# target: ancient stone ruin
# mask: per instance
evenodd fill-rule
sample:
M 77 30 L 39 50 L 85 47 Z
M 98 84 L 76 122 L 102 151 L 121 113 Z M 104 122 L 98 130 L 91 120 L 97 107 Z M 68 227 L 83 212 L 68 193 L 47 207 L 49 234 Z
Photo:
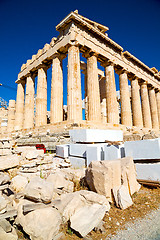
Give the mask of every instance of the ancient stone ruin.
M 50 44 L 45 44 L 44 48 L 39 50 L 37 54 L 27 61 L 27 63 L 22 65 L 17 81 L 17 98 L 16 103 L 12 100 L 9 105 L 8 122 L 8 132 L 13 132 L 19 130 L 35 129 L 48 127 L 64 128 L 64 125 L 75 124 L 80 127 L 109 128 L 116 128 L 126 129 L 126 126 L 132 128 L 133 126 L 139 129 L 154 129 L 158 130 L 160 126 L 160 74 L 156 68 L 150 68 L 134 56 L 127 51 L 123 51 L 123 48 L 109 38 L 107 33 L 108 27 L 102 25 L 79 15 L 77 9 L 65 17 L 55 28 L 59 33 L 57 38 L 53 37 Z M 50 122 L 47 126 L 47 71 L 52 66 L 51 100 L 50 117 Z M 67 89 L 63 89 L 63 72 L 62 65 L 63 59 L 68 56 L 68 70 Z M 120 95 L 120 101 L 117 100 L 115 77 L 115 72 L 119 75 Z M 67 91 L 67 120 L 64 116 L 63 98 L 64 91 Z M 82 100 L 81 71 L 85 76 L 85 99 Z M 35 79 L 37 76 L 36 109 L 34 104 L 35 88 Z M 85 102 L 85 120 L 82 120 L 82 102 Z M 104 67 L 104 71 L 97 68 L 97 61 Z M 80 54 L 87 60 L 87 63 L 80 61 Z M 131 98 L 130 94 L 128 80 L 130 81 L 131 87 Z

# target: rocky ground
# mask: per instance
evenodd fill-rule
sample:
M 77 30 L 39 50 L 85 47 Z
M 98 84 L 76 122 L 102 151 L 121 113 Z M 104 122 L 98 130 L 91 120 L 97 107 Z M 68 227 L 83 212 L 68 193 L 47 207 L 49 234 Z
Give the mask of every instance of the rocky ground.
M 141 187 L 137 182 L 134 168 L 133 159 L 129 158 L 113 161 L 92 162 L 86 171 L 83 169 L 75 169 L 71 168 L 69 160 L 56 157 L 52 154 L 44 154 L 43 150 L 36 150 L 35 147 L 18 147 L 14 146 L 10 155 L 0 157 L 0 239 L 11 240 L 23 239 L 40 240 L 52 240 L 77 239 L 81 238 L 88 239 L 104 239 L 114 234 L 120 229 L 125 228 L 125 224 L 129 222 L 135 221 L 139 218 L 144 216 L 149 212 L 159 207 L 160 201 L 160 188 L 152 189 Z

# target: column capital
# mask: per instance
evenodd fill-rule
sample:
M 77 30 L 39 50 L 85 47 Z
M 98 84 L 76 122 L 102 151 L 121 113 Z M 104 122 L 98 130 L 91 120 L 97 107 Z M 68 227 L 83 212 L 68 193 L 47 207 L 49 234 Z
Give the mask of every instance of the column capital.
M 160 92 L 160 89 L 156 88 L 155 87 L 155 91 L 156 93 Z
M 152 85 L 150 84 L 149 84 L 148 85 L 148 89 L 151 90 L 156 88 Z
M 47 70 L 48 66 L 46 64 L 42 63 L 38 65 L 37 68 L 37 69 L 44 68 L 42 69 Z
M 100 64 L 104 67 L 110 66 L 114 66 L 115 65 L 114 62 L 113 62 L 109 60 L 103 62 Z
M 116 67 L 115 72 L 119 75 L 124 73 L 128 74 L 128 71 L 124 68 L 117 69 Z
M 99 54 L 95 52 L 91 51 L 93 50 L 89 50 L 82 54 L 83 57 L 88 58 L 92 56 L 94 56 L 98 57 Z
M 57 52 L 52 56 L 52 60 L 56 58 L 60 58 L 58 59 L 63 60 L 65 58 L 66 58 L 67 55 L 63 53 Z

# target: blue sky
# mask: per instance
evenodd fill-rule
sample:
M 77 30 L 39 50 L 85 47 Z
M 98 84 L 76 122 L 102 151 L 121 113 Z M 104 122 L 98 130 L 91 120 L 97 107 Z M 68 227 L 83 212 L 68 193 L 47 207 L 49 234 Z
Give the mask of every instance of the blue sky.
M 90 1 L 84 0 L 78 1 L 66 0 L 57 1 L 49 0 L 0 0 L 0 83 L 10 86 L 10 88 L 0 87 L 0 97 L 4 98 L 7 102 L 10 99 L 16 99 L 16 86 L 15 82 L 20 69 L 21 65 L 31 58 L 33 54 L 37 53 L 38 49 L 43 48 L 45 43 L 50 43 L 51 38 L 58 35 L 54 27 L 70 12 L 78 9 L 80 14 L 90 19 L 98 22 L 109 27 L 108 36 L 122 46 L 126 50 L 138 58 L 150 67 L 155 67 L 160 70 L 160 0 L 120 0 L 108 0 Z M 51 70 L 48 71 L 48 109 L 49 111 L 50 93 L 50 86 Z M 66 69 L 64 72 L 64 86 L 66 89 Z M 67 63 L 67 58 L 64 62 L 64 67 Z M 66 93 L 64 102 L 66 104 Z

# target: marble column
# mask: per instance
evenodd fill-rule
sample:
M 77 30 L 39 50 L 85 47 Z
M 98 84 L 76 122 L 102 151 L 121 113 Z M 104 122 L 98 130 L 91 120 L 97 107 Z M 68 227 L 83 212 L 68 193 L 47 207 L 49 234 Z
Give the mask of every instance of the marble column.
M 149 96 L 150 108 L 151 114 L 152 124 L 152 128 L 157 129 L 159 129 L 159 123 L 158 118 L 157 105 L 155 93 L 155 89 L 152 87 L 150 87 L 149 90 Z
M 36 119 L 35 123 L 36 127 L 42 126 L 47 124 L 47 71 L 46 66 L 42 65 L 40 67 L 39 65 L 38 74 L 37 89 L 36 106 Z
M 23 128 L 24 112 L 24 91 L 25 85 L 24 81 L 22 81 L 18 83 L 17 88 L 17 92 L 16 105 L 15 120 L 15 130 L 21 130 Z
M 8 121 L 7 130 L 8 132 L 12 132 L 14 130 L 15 118 L 15 100 L 9 100 L 9 104 L 8 115 Z
M 114 73 L 114 64 L 110 63 L 107 63 L 105 67 L 106 83 L 106 103 L 107 121 L 108 123 L 119 124 L 119 112 L 117 99 L 116 92 L 115 76 Z
M 92 53 L 92 54 L 86 56 L 87 58 L 87 93 L 88 111 L 88 120 L 91 121 L 101 122 L 101 114 L 100 97 L 99 82 L 98 75 L 97 62 L 97 58 L 96 54 Z
M 51 98 L 50 117 L 50 122 L 53 123 L 59 122 L 63 121 L 63 77 L 62 62 L 62 58 L 60 54 L 55 54 L 52 61 L 52 73 L 51 92 Z
M 132 126 L 132 118 L 131 111 L 130 96 L 128 82 L 127 72 L 125 71 L 121 71 L 119 75 L 120 92 L 121 109 L 121 123 L 126 126 Z
M 158 114 L 159 126 L 159 130 L 160 128 L 160 90 L 156 90 L 156 96 L 157 108 Z
M 151 130 L 152 126 L 151 118 L 150 107 L 149 103 L 148 90 L 147 83 L 145 82 L 143 82 L 140 87 L 141 91 L 141 95 L 142 109 L 143 124 L 145 128 L 150 128 Z
M 143 127 L 142 114 L 140 98 L 140 94 L 139 89 L 140 89 L 139 85 L 138 80 L 137 78 L 131 80 L 131 90 L 132 106 L 133 121 L 133 125 L 139 127 Z
M 34 80 L 35 80 L 32 74 L 31 73 L 28 77 L 27 75 L 26 84 L 26 88 L 25 101 L 24 118 L 24 124 L 23 128 L 26 129 L 35 127 L 34 126 L 34 92 L 35 94 L 34 87 Z
M 81 85 L 81 81 L 80 64 L 80 60 L 79 47 L 75 45 L 71 45 L 68 50 L 68 73 L 67 92 L 67 105 L 68 109 L 67 116 L 68 114 L 67 120 L 73 120 L 74 122 L 78 121 L 77 122 L 82 120 L 82 102 Z

